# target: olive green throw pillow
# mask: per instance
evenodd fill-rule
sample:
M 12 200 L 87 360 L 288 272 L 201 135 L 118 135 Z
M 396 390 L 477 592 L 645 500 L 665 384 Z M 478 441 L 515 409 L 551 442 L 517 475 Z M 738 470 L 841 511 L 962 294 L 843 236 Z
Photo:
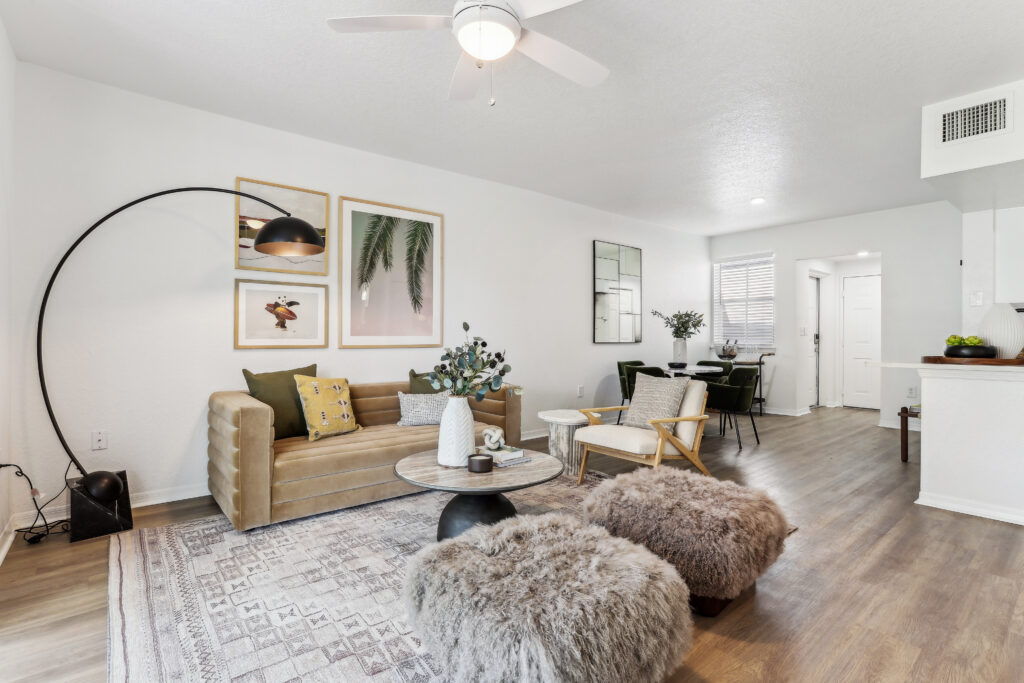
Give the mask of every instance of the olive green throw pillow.
M 414 370 L 409 371 L 410 394 L 434 394 L 439 393 L 442 389 L 434 389 L 429 378 L 430 372 L 418 373 Z
M 316 376 L 317 364 L 284 371 L 255 374 L 243 368 L 243 373 L 251 395 L 272 408 L 274 412 L 274 423 L 275 439 L 299 436 L 308 436 L 304 412 L 294 377 L 295 375 Z

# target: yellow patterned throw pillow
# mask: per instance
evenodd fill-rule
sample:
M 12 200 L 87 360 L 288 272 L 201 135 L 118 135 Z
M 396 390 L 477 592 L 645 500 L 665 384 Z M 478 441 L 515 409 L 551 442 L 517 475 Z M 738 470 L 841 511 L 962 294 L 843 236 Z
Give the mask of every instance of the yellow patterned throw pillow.
M 357 423 L 352 403 L 347 378 L 333 379 L 299 375 L 294 377 L 302 405 L 310 441 L 363 429 Z

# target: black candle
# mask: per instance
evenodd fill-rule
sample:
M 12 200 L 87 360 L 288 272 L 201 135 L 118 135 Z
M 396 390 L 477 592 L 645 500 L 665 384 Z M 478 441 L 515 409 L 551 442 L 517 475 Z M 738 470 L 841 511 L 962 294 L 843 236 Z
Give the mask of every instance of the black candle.
M 486 473 L 492 471 L 493 465 L 493 457 L 490 455 L 473 455 L 469 457 L 468 466 L 468 471 L 474 473 Z

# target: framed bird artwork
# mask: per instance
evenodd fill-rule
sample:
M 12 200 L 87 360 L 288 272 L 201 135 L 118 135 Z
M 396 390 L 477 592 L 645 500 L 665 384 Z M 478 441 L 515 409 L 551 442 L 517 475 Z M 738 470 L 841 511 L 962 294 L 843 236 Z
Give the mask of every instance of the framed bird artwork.
M 235 284 L 235 349 L 298 348 L 327 348 L 328 289 L 326 285 L 236 279 Z

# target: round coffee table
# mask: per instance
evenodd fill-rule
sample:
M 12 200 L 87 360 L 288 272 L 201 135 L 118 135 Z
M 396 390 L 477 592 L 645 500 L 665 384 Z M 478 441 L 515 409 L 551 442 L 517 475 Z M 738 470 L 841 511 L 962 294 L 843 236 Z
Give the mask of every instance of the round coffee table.
M 458 494 L 444 507 L 438 522 L 437 537 L 438 541 L 457 536 L 476 524 L 491 524 L 516 515 L 516 508 L 502 493 L 530 487 L 552 480 L 562 473 L 564 466 L 561 461 L 547 454 L 524 450 L 524 454 L 532 458 L 530 462 L 503 468 L 494 468 L 490 473 L 471 473 L 465 468 L 450 468 L 437 465 L 437 450 L 432 450 L 403 458 L 393 468 L 398 479 L 420 487 Z

